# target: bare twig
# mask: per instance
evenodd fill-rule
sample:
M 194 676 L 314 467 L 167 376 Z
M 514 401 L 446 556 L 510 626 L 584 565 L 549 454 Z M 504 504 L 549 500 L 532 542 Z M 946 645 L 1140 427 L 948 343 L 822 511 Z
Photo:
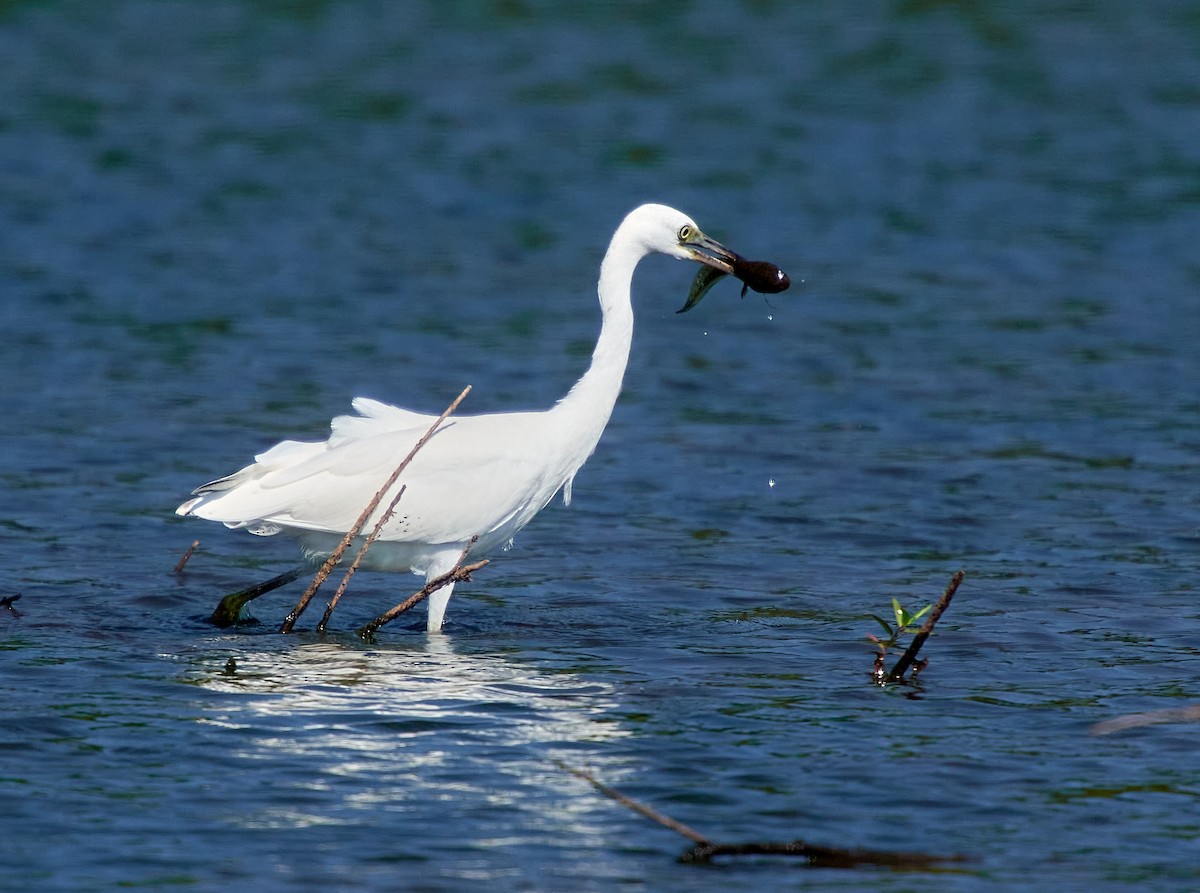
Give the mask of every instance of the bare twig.
M 959 569 L 952 577 L 946 589 L 931 613 L 927 621 L 887 677 L 887 682 L 903 682 L 904 675 L 912 665 L 921 647 L 932 632 L 934 627 L 950 603 L 965 575 L 963 571 Z
M 486 559 L 464 566 L 463 562 L 468 552 L 477 540 L 478 536 L 473 536 L 453 568 L 449 571 L 427 582 L 425 586 L 407 599 L 363 626 L 358 631 L 358 635 L 365 640 L 370 641 L 377 630 L 383 625 L 393 620 L 401 614 L 409 610 L 436 591 L 451 583 L 470 581 L 472 572 L 480 569 L 490 562 Z
M 352 527 L 345 535 L 338 546 L 318 570 L 312 582 L 295 607 L 285 618 L 279 630 L 283 633 L 289 633 L 297 620 L 326 579 L 377 507 L 384 495 L 394 484 L 418 452 L 435 433 L 448 416 L 454 411 L 471 390 L 469 384 L 439 417 L 422 437 L 366 506 Z
M 700 846 L 714 846 L 713 842 L 703 834 L 647 805 L 633 799 L 596 779 L 592 774 L 584 770 L 572 767 L 560 761 L 554 761 L 558 767 L 589 783 L 599 792 L 651 820 L 687 838 Z
M 370 547 L 375 541 L 385 524 L 391 519 L 400 500 L 406 490 L 406 486 L 402 485 L 385 512 L 381 516 L 359 550 L 353 562 L 346 572 L 334 595 L 328 604 L 324 614 L 317 627 L 318 632 L 324 632 L 332 613 Z
M 866 865 L 873 865 L 911 869 L 931 869 L 942 863 L 968 861 L 967 857 L 959 855 L 941 856 L 931 854 L 898 852 L 852 848 L 848 849 L 815 845 L 802 840 L 787 841 L 770 841 L 724 844 L 717 843 L 699 844 L 688 849 L 679 857 L 679 861 L 687 863 L 706 863 L 719 856 L 774 855 L 805 858 L 812 867 L 837 868 L 854 868 Z
M 182 572 L 185 566 L 192 556 L 199 545 L 199 540 L 194 540 L 190 546 L 185 552 L 174 567 L 173 573 L 178 574 Z
M 687 838 L 694 844 L 680 855 L 679 861 L 687 863 L 707 863 L 717 856 L 774 855 L 806 858 L 812 866 L 843 868 L 851 868 L 863 865 L 878 865 L 914 869 L 932 868 L 941 863 L 967 860 L 962 855 L 940 856 L 928 854 L 841 848 L 813 845 L 802 840 L 784 841 L 758 841 L 739 843 L 720 843 L 675 819 L 601 782 L 590 773 L 555 760 L 558 767 L 589 783 L 599 792 L 643 816 Z

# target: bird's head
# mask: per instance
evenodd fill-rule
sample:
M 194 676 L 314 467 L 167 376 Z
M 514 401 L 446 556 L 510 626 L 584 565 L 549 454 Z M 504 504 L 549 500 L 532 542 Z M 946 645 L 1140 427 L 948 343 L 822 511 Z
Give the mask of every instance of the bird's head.
M 634 263 L 645 254 L 657 252 L 679 259 L 697 262 L 703 266 L 695 278 L 685 304 L 677 313 L 685 312 L 696 305 L 716 282 L 729 273 L 744 282 L 743 297 L 748 287 L 763 293 L 779 293 L 791 285 L 788 276 L 775 265 L 764 261 L 749 261 L 703 233 L 691 218 L 679 211 L 661 204 L 645 204 L 630 213 L 614 235 L 613 247 L 621 246 L 626 250 L 621 254 Z
M 625 223 L 631 224 L 645 250 L 662 253 L 678 259 L 694 261 L 708 266 L 727 274 L 732 273 L 736 254 L 715 240 L 705 235 L 692 219 L 682 212 L 661 204 L 647 204 L 639 207 L 629 214 Z

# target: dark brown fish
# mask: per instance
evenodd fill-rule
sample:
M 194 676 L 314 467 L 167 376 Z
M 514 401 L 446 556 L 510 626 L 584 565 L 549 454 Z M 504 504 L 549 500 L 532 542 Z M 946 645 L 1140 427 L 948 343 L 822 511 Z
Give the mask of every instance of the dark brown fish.
M 742 294 L 744 298 L 747 287 L 759 293 L 774 294 L 786 290 L 790 285 L 790 280 L 786 273 L 774 264 L 764 261 L 749 261 L 739 256 L 733 261 L 734 275 L 744 283 Z
M 786 290 L 790 285 L 790 279 L 780 268 L 766 261 L 750 261 L 734 253 L 732 264 L 734 275 L 743 282 L 742 297 L 744 297 L 748 288 L 760 293 L 773 294 Z M 720 270 L 704 265 L 694 279 L 685 304 L 677 313 L 685 312 L 697 304 L 719 279 L 728 274 Z

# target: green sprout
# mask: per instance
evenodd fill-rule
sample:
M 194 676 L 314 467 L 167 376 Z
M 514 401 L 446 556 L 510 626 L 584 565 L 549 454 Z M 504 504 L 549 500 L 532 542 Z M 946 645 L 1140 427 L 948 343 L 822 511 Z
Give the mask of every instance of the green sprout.
M 920 619 L 932 609 L 934 605 L 928 605 L 915 613 L 911 613 L 904 609 L 897 598 L 892 598 L 894 624 L 877 615 L 867 615 L 879 623 L 886 633 L 885 639 L 869 633 L 867 637 L 879 650 L 875 653 L 872 676 L 879 685 L 885 684 L 889 677 L 884 663 L 888 649 L 897 644 L 903 636 L 915 633 L 914 627 Z M 916 661 L 914 665 L 913 676 L 925 666 L 927 661 Z
M 914 633 L 914 627 L 920 619 L 932 609 L 933 605 L 928 605 L 915 613 L 911 613 L 902 607 L 898 599 L 893 598 L 892 603 L 894 618 L 894 624 L 875 614 L 867 615 L 880 624 L 886 634 L 886 639 L 868 633 L 867 637 L 880 649 L 880 655 L 885 655 L 890 647 L 895 646 L 903 636 Z
M 949 606 L 951 600 L 965 576 L 963 570 L 954 573 L 942 596 L 935 605 L 929 605 L 914 613 L 907 612 L 896 598 L 892 598 L 893 620 L 889 621 L 877 615 L 867 614 L 884 629 L 885 637 L 868 634 L 867 638 L 876 646 L 872 675 L 877 684 L 884 685 L 890 682 L 904 682 L 904 674 L 911 670 L 911 680 L 929 663 L 927 659 L 917 659 L 918 653 L 933 630 L 934 626 Z M 885 660 L 888 649 L 896 645 L 905 635 L 913 635 L 913 639 L 890 672 L 885 668 Z M 931 614 L 925 624 L 918 630 L 915 625 L 927 614 Z

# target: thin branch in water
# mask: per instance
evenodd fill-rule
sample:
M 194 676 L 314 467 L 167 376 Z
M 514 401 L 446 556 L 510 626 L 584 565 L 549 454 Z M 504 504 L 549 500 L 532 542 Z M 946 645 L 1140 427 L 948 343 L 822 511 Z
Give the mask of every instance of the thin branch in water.
M 952 577 L 946 589 L 934 608 L 925 624 L 917 634 L 908 648 L 886 678 L 886 682 L 902 682 L 905 674 L 913 664 L 921 647 L 932 632 L 934 627 L 944 612 L 948 607 L 954 595 L 965 576 L 964 571 L 958 570 Z
M 787 841 L 768 841 L 725 844 L 719 843 L 698 844 L 686 850 L 678 859 L 685 863 L 707 863 L 717 856 L 739 856 L 772 855 L 805 858 L 812 867 L 849 869 L 864 866 L 880 866 L 912 870 L 932 869 L 944 863 L 970 861 L 962 855 L 939 856 L 931 854 L 898 852 L 852 848 L 847 849 L 815 845 L 802 840 Z
M 680 855 L 679 861 L 686 863 L 707 863 L 717 856 L 775 855 L 805 858 L 813 867 L 851 868 L 866 865 L 875 865 L 909 869 L 930 869 L 947 862 L 967 861 L 966 857 L 955 855 L 947 856 L 860 849 L 850 849 L 813 845 L 802 840 L 784 841 L 757 841 L 738 843 L 719 843 L 687 825 L 601 782 L 590 773 L 570 766 L 560 761 L 555 761 L 556 766 L 590 784 L 599 792 L 656 823 L 673 831 L 694 843 Z
M 699 846 L 714 846 L 713 842 L 703 834 L 647 805 L 627 796 L 616 789 L 601 782 L 587 771 L 569 766 L 561 761 L 555 761 L 555 766 L 589 783 L 599 792 L 643 816 L 689 839 Z
M 418 452 L 435 433 L 449 415 L 453 413 L 472 388 L 469 384 L 438 418 L 412 449 L 368 504 L 334 551 L 318 570 L 312 582 L 295 607 L 285 618 L 280 629 L 280 633 L 289 633 L 318 590 L 341 559 L 370 516 L 375 510 L 385 494 L 394 484 Z
M 470 541 L 451 570 L 427 582 L 425 586 L 407 599 L 363 626 L 357 631 L 359 636 L 366 641 L 371 641 L 375 632 L 382 626 L 414 607 L 434 592 L 451 583 L 470 581 L 472 573 L 490 563 L 484 559 L 469 565 L 463 565 L 466 555 L 478 539 L 476 534 Z
M 174 567 L 173 573 L 178 574 L 182 572 L 185 566 L 192 556 L 199 545 L 199 540 L 194 540 L 190 546 L 185 552 Z
M 386 511 L 382 514 L 363 544 L 351 565 L 347 570 L 333 597 L 329 602 L 322 618 L 317 627 L 318 632 L 325 632 L 330 617 L 354 574 L 360 565 L 368 550 L 377 538 L 383 527 L 392 517 L 398 504 L 406 489 L 406 485 L 401 485 L 400 489 L 390 503 Z

